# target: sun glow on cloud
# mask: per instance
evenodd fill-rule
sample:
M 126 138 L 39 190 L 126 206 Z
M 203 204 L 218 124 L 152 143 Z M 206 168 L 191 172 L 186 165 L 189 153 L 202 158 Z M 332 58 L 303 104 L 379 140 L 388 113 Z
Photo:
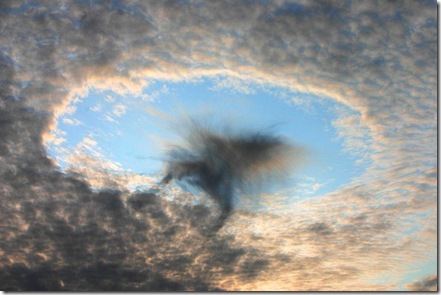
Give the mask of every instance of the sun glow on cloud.
M 1 209 L 0 288 L 7 290 L 107 291 L 244 290 L 327 291 L 436 290 L 437 194 L 436 6 L 434 1 L 224 1 L 62 1 L 58 3 L 34 1 L 1 1 L 0 6 L 0 189 L 3 205 Z M 177 180 L 168 186 L 160 184 L 164 147 L 179 141 L 179 128 L 190 117 L 217 128 L 240 128 L 279 135 L 294 145 L 303 146 L 309 154 L 302 166 L 296 167 L 289 179 L 274 187 L 262 187 L 257 198 L 252 190 L 243 192 L 237 205 L 216 234 L 209 229 L 218 219 L 220 208 L 213 200 L 191 190 L 191 183 Z

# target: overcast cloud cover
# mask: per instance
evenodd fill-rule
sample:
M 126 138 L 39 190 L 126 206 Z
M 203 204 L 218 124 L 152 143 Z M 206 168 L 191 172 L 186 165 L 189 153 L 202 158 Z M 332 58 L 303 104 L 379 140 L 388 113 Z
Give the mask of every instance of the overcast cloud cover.
M 405 276 L 423 263 L 436 259 L 437 205 L 437 100 L 436 96 L 437 22 L 435 1 L 233 1 L 0 1 L 0 193 L 2 204 L 0 211 L 0 289 L 9 290 L 274 290 L 397 290 Z M 178 81 L 220 75 L 228 78 L 223 82 L 232 85 L 238 81 L 276 85 L 292 90 L 327 96 L 355 110 L 358 116 L 343 114 L 333 123 L 344 139 L 346 149 L 361 156 L 370 165 L 361 176 L 337 191 L 312 199 L 305 199 L 285 208 L 273 195 L 263 200 L 268 211 L 237 210 L 216 236 L 206 237 L 207 226 L 216 221 L 220 210 L 211 200 L 197 197 L 170 187 L 155 186 L 131 193 L 124 184 L 135 178 L 139 181 L 154 182 L 139 175 L 115 175 L 108 172 L 123 169 L 83 157 L 80 171 L 60 172 L 46 153 L 45 143 L 63 140 L 57 132 L 56 117 L 70 110 L 75 99 L 86 96 L 88 89 L 109 89 L 123 95 L 139 96 L 152 78 Z M 410 290 L 436 289 L 436 273 L 432 276 L 403 283 Z M 124 105 L 115 109 L 114 118 L 125 112 Z M 83 148 L 93 149 L 93 140 L 85 140 Z M 92 181 L 98 181 L 101 190 L 92 190 Z

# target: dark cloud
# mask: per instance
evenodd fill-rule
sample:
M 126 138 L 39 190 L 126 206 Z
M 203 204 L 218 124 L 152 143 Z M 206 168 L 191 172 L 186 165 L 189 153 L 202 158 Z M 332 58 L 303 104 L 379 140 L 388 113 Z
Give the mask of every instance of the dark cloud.
M 257 258 L 246 256 L 247 248 L 234 246 L 228 238 L 218 237 L 208 240 L 204 234 L 207 230 L 199 224 L 213 224 L 216 220 L 212 208 L 199 204 L 184 203 L 167 199 L 166 194 L 158 189 L 130 193 L 113 189 L 93 191 L 85 181 L 77 175 L 63 173 L 57 170 L 47 155 L 42 142 L 41 135 L 49 122 L 50 114 L 33 110 L 24 105 L 24 101 L 14 99 L 8 90 L 9 83 L 5 82 L 1 96 L 0 113 L 2 125 L 0 154 L 2 162 L 0 169 L 1 193 L 4 204 L 0 210 L 2 224 L 0 248 L 2 252 L 0 275 L 0 289 L 10 291 L 149 291 L 219 290 L 213 283 L 213 278 L 219 273 L 230 273 L 238 262 L 252 265 Z M 10 76 L 3 79 L 13 79 L 14 70 L 9 67 Z
M 212 283 L 211 276 L 219 273 L 227 273 L 233 270 L 239 258 L 243 259 L 247 249 L 233 246 L 230 239 L 219 237 L 207 240 L 202 229 L 198 230 L 198 223 L 208 223 L 213 210 L 202 205 L 178 204 L 158 195 L 141 192 L 127 195 L 119 191 L 112 190 L 92 192 L 87 185 L 59 172 L 53 171 L 48 175 L 39 178 L 34 189 L 32 184 L 26 184 L 26 195 L 22 195 L 20 189 L 9 189 L 3 201 L 7 204 L 2 210 L 2 218 L 6 223 L 1 230 L 3 239 L 0 246 L 4 254 L 0 274 L 1 289 L 9 291 L 174 291 L 195 290 L 199 291 L 218 290 Z M 257 258 L 246 257 L 244 263 L 252 265 Z M 63 183 L 58 189 L 51 182 Z M 33 170 L 28 174 L 39 174 Z M 202 273 L 198 268 L 205 269 Z
M 0 1 L 0 195 L 3 203 L 0 209 L 0 290 L 136 291 L 217 290 L 221 285 L 227 288 L 321 290 L 370 290 L 384 288 L 367 284 L 361 279 L 376 275 L 388 265 L 403 274 L 403 257 L 417 257 L 416 253 L 437 251 L 424 244 L 414 244 L 399 236 L 397 220 L 413 220 L 412 210 L 426 214 L 436 201 L 436 172 L 422 178 L 410 173 L 391 182 L 364 184 L 341 191 L 348 198 L 320 199 L 323 213 L 315 206 L 304 220 L 311 220 L 311 212 L 327 217 L 326 221 L 303 227 L 288 223 L 303 221 L 290 212 L 288 222 L 276 222 L 276 217 L 264 216 L 274 223 L 265 237 L 257 235 L 241 244 L 237 241 L 246 235 L 223 232 L 207 237 L 206 232 L 218 223 L 217 210 L 211 204 L 192 202 L 187 195 L 171 195 L 161 189 L 130 193 L 112 186 L 99 191 L 93 190 L 83 176 L 60 172 L 46 153 L 43 140 L 53 126 L 56 116 L 75 95 L 83 95 L 89 87 L 135 93 L 151 78 L 183 79 L 223 70 L 245 77 L 255 76 L 281 85 L 318 87 L 326 93 L 341 93 L 345 102 L 359 111 L 364 122 L 381 146 L 376 146 L 381 167 L 388 167 L 391 160 L 418 168 L 424 162 L 435 168 L 436 132 L 436 8 L 434 1 L 300 1 L 296 4 L 268 1 L 186 1 L 59 1 Z M 171 177 L 181 176 L 211 195 L 221 206 L 225 216 L 229 214 L 235 189 L 271 170 L 280 150 L 289 149 L 283 140 L 262 134 L 232 136 L 207 132 L 198 132 L 189 148 L 176 149 L 170 160 Z M 415 241 L 436 244 L 436 227 L 428 226 L 428 236 L 420 235 Z M 412 284 L 409 288 L 436 288 L 436 277 Z M 402 193 L 403 186 L 420 199 L 410 208 Z M 352 210 L 361 218 L 346 218 L 340 213 Z M 363 193 L 368 196 L 359 207 L 354 197 Z M 291 245 L 307 252 L 303 257 L 292 249 Z M 425 185 L 424 190 L 414 185 L 415 178 Z M 252 222 L 257 223 L 264 218 L 256 213 Z M 431 214 L 423 224 L 436 223 Z M 237 232 L 248 229 L 248 225 L 236 228 Z
M 216 133 L 195 124 L 188 133 L 186 140 L 188 146 L 184 148 L 180 147 L 174 148 L 168 153 L 169 157 L 165 176 L 161 182 L 167 184 L 171 179 L 183 180 L 191 185 L 201 189 L 205 192 L 220 206 L 221 214 L 216 230 L 221 228 L 233 209 L 233 199 L 236 192 L 245 185 L 257 180 L 267 179 L 276 174 L 282 176 L 288 172 L 290 165 L 303 156 L 300 148 L 296 149 L 281 138 L 272 135 L 260 133 L 245 133 L 236 135 Z
M 410 291 L 438 291 L 438 280 L 437 275 L 431 275 L 415 282 L 408 284 L 406 284 L 406 288 Z
M 153 205 L 158 202 L 158 196 L 153 193 L 149 192 L 139 192 L 134 194 L 128 199 L 128 203 L 133 209 L 137 211 L 141 210 L 145 207 L 151 205 Z
M 318 235 L 328 235 L 332 234 L 332 229 L 325 223 L 322 222 L 318 222 L 313 224 L 308 227 L 308 230 Z

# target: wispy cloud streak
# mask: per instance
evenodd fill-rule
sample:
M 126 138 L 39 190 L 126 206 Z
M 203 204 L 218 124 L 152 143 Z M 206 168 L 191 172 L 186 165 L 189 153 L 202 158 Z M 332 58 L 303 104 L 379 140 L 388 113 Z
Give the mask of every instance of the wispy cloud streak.
M 233 209 L 233 200 L 235 192 L 245 185 L 257 180 L 273 178 L 277 175 L 281 177 L 286 175 L 295 162 L 299 163 L 304 156 L 304 151 L 299 147 L 295 148 L 282 139 L 272 135 L 259 133 L 246 132 L 236 135 L 215 133 L 195 123 L 187 133 L 186 147 L 177 147 L 170 150 L 168 154 L 168 162 L 165 176 L 161 182 L 166 185 L 171 179 L 183 180 L 205 191 L 221 207 L 221 215 L 216 229 L 221 228 Z

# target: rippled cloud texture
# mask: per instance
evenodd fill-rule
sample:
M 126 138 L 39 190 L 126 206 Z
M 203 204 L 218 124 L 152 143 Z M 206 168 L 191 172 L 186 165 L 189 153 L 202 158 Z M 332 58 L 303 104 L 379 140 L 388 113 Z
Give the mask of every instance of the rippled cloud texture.
M 0 290 L 74 290 L 78 291 L 133 290 L 367 290 L 436 289 L 436 277 L 405 279 L 423 264 L 436 259 L 437 114 L 436 83 L 437 31 L 436 2 L 430 1 L 234 1 L 0 1 L 0 193 L 2 200 L 0 211 Z M 131 192 L 122 185 L 137 175 L 120 176 L 98 170 L 101 190 L 93 190 L 89 182 L 94 174 L 93 170 L 67 173 L 59 171 L 46 152 L 44 143 L 60 140 L 56 132 L 56 117 L 68 111 L 72 101 L 87 94 L 88 88 L 111 90 L 123 95 L 138 96 L 153 78 L 175 81 L 218 75 L 229 76 L 225 82 L 234 85 L 238 81 L 275 85 L 292 90 L 330 97 L 358 112 L 359 117 L 342 117 L 334 122 L 345 141 L 345 148 L 368 160 L 369 166 L 363 174 L 342 188 L 326 195 L 284 206 L 273 195 L 264 200 L 267 211 L 237 210 L 217 235 L 208 238 L 203 234 L 218 216 L 217 208 L 209 198 L 190 202 L 197 196 L 157 185 L 143 191 Z M 114 117 L 126 112 L 123 105 L 114 112 Z M 82 158 L 86 165 L 94 159 Z

